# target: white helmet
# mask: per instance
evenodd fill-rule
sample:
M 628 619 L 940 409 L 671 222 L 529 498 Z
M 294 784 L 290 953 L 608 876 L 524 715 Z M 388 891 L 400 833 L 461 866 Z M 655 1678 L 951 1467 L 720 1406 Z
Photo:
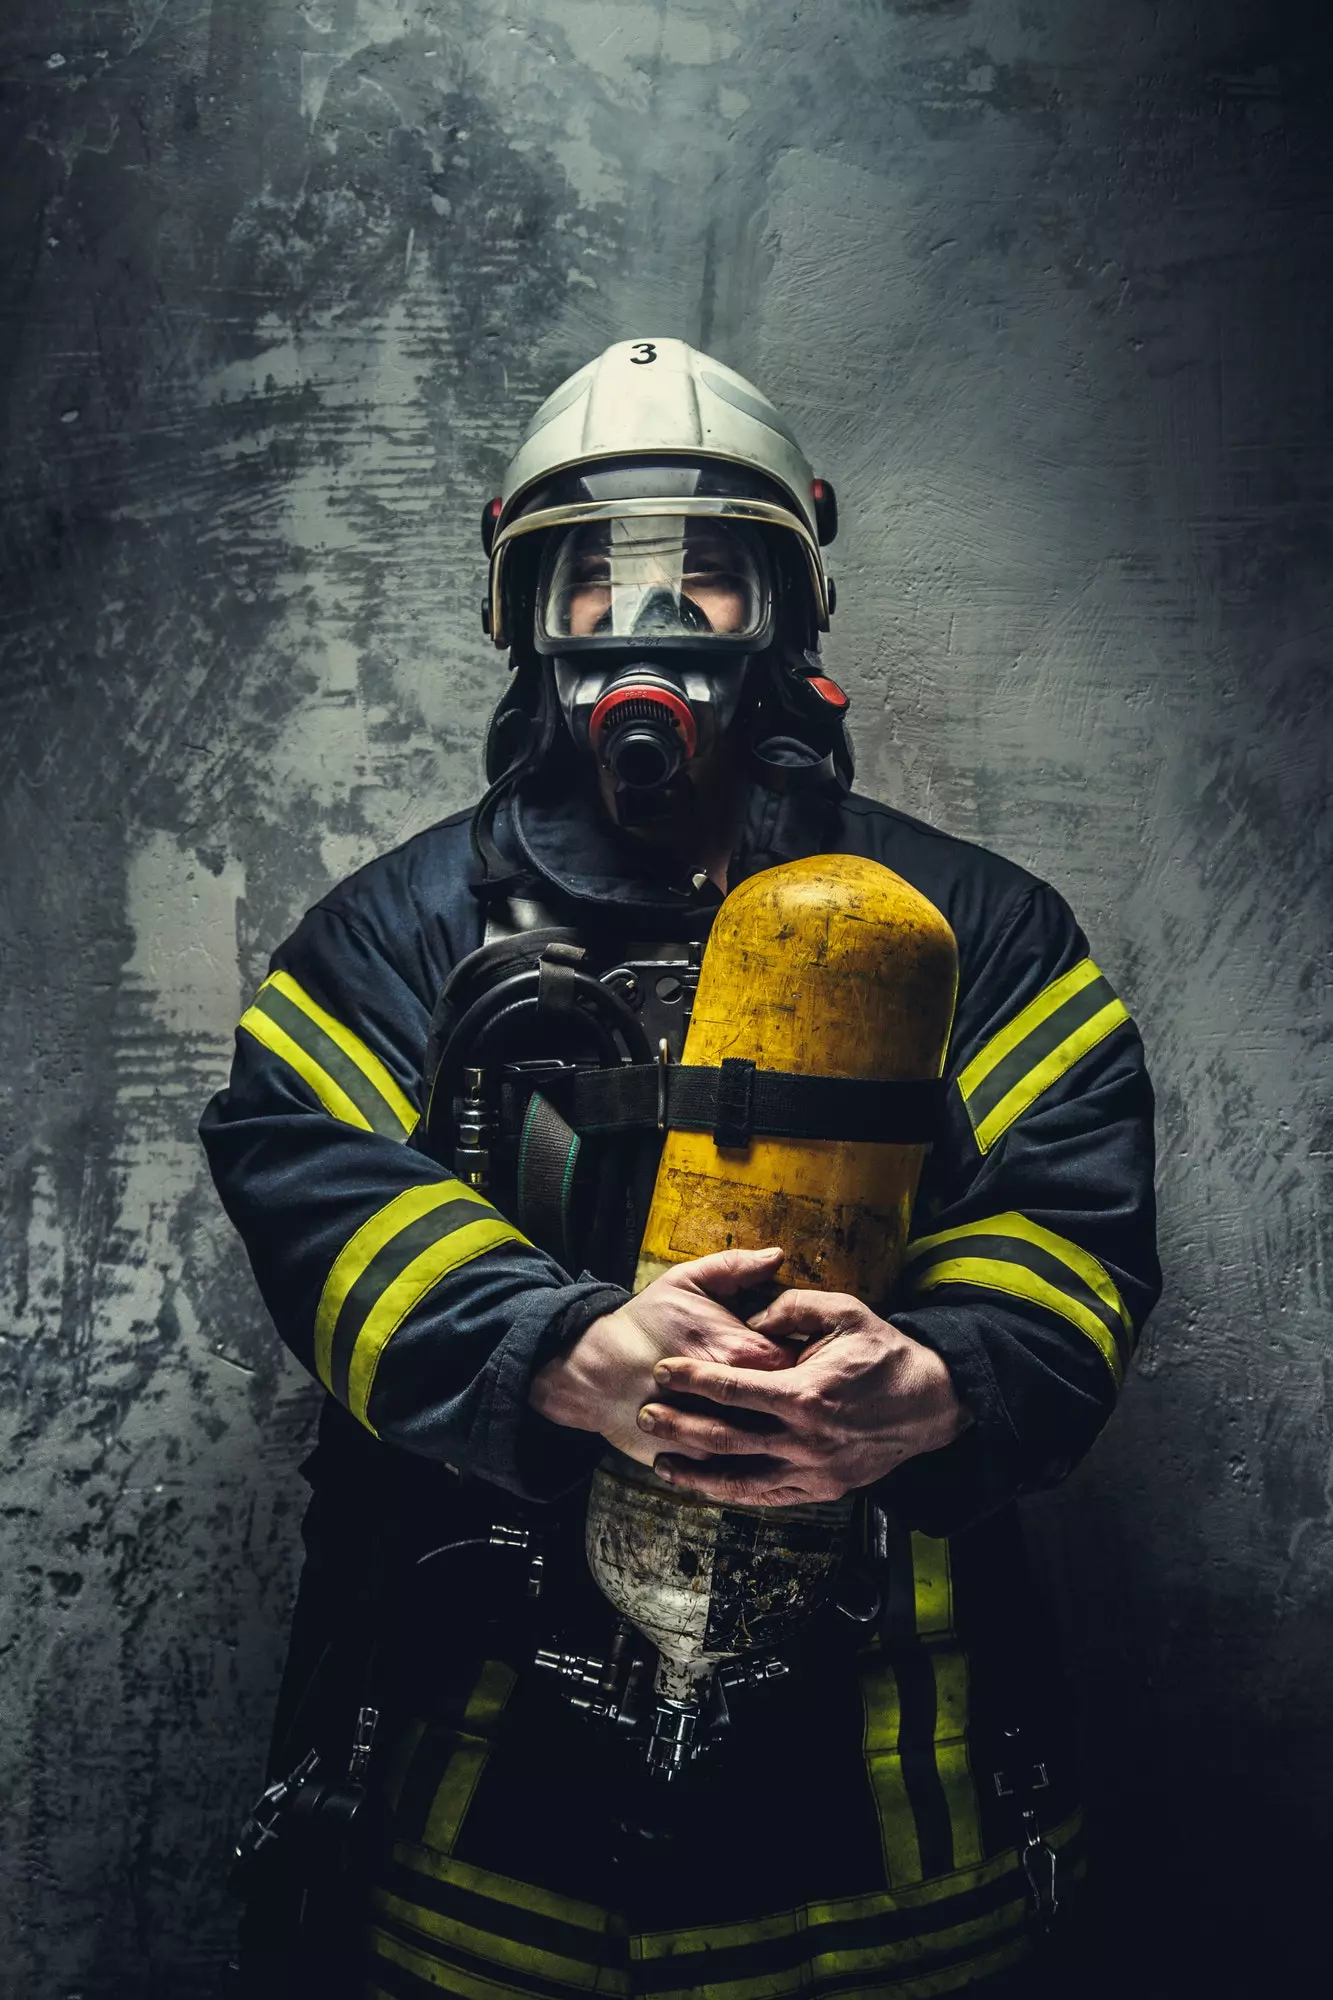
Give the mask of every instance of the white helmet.
M 835 599 L 819 550 L 836 535 L 836 500 L 831 485 L 814 477 L 811 466 L 773 404 L 741 375 L 680 340 L 653 338 L 618 342 L 564 381 L 536 411 L 508 468 L 502 493 L 485 508 L 481 532 L 490 561 L 490 587 L 483 621 L 497 647 L 512 646 L 531 607 L 532 565 L 516 562 L 528 537 L 587 523 L 698 516 L 753 523 L 792 553 L 791 570 L 807 583 L 811 643 L 828 626 Z

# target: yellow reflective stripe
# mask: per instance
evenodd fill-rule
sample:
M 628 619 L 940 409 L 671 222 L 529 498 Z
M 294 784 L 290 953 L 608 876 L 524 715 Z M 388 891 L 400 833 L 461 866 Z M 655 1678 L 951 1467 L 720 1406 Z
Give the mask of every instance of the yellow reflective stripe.
M 1117 1319 L 1125 1333 L 1127 1347 L 1133 1348 L 1133 1321 L 1108 1270 L 1086 1250 L 1016 1212 L 1006 1212 L 920 1238 L 908 1244 L 904 1259 L 904 1284 L 909 1295 L 916 1295 L 952 1282 L 973 1284 L 1030 1300 L 1062 1316 L 1093 1342 L 1109 1368 L 1118 1389 L 1123 1380 L 1124 1360 L 1115 1335 L 1091 1307 L 1016 1259 L 961 1254 L 951 1258 L 937 1254 L 948 1245 L 965 1254 L 968 1240 L 1008 1238 L 1031 1245 L 1065 1266 Z
M 988 1042 L 959 1075 L 959 1087 L 965 1099 L 970 1097 L 984 1078 L 1036 1028 L 1076 993 L 1102 976 L 1099 968 L 1091 958 L 1085 958 L 1045 988 Z
M 375 1308 L 367 1315 L 357 1339 L 349 1371 L 348 1409 L 376 1436 L 368 1415 L 368 1404 L 381 1354 L 402 1322 L 443 1277 L 489 1250 L 510 1242 L 527 1246 L 527 1238 L 497 1214 L 493 1219 L 484 1219 L 452 1231 L 420 1255 L 386 1288 Z
M 629 1993 L 628 1976 L 622 1971 L 593 1960 L 576 1960 L 505 1936 L 497 1932 L 480 1929 L 426 1907 L 405 1900 L 393 1892 L 378 1888 L 371 1891 L 374 1909 L 422 1933 L 423 1950 L 433 1940 L 508 1971 L 528 1974 L 583 1989 L 622 1995 Z
M 1114 995 L 1100 968 L 1089 956 L 1047 986 L 985 1044 L 960 1073 L 957 1084 L 980 1151 L 986 1153 L 1033 1102 L 1116 1027 L 1130 1018 L 1124 1004 Z
M 463 1715 L 461 1738 L 441 1777 L 422 1837 L 423 1844 L 442 1854 L 452 1853 L 491 1749 L 489 1739 L 515 1683 L 515 1673 L 501 1661 L 488 1660 L 483 1664 Z
M 665 1958 L 692 1956 L 706 1951 L 722 1955 L 727 1952 L 790 1936 L 798 1929 L 805 1929 L 801 1912 L 785 1909 L 758 1919 L 634 1934 L 630 1938 L 630 1956 L 638 1962 L 655 1962 Z
M 1128 1009 L 1117 997 L 1067 1036 L 1012 1088 L 974 1129 L 981 1152 L 987 1151 L 1019 1116 L 1047 1089 L 1116 1027 L 1129 1019 Z
M 1119 1388 L 1123 1379 L 1123 1363 L 1115 1340 L 1102 1321 L 1086 1307 L 1023 1266 L 990 1259 L 959 1257 L 931 1265 L 917 1280 L 915 1290 L 926 1291 L 951 1282 L 971 1284 L 1007 1293 L 1043 1306 L 1065 1318 L 1091 1340 L 1101 1354 Z
M 1008 1236 L 1030 1243 L 1066 1264 L 1120 1319 L 1129 1338 L 1133 1338 L 1133 1323 L 1129 1312 L 1110 1274 L 1097 1258 L 1077 1244 L 1038 1224 L 1019 1212 L 1010 1211 L 909 1241 L 904 1258 L 904 1268 L 941 1245 L 977 1236 Z
M 394 1113 L 406 1134 L 417 1124 L 417 1112 L 388 1069 L 363 1040 L 317 1004 L 291 975 L 280 969 L 264 981 L 260 993 L 270 986 L 283 994 L 325 1032 L 360 1071 Z
M 692 1994 L 724 1995 L 730 2000 L 757 2000 L 766 1992 L 790 1993 L 808 1986 L 810 1971 L 827 1976 L 833 1967 L 892 1974 L 894 1996 L 924 1996 L 972 1982 L 984 1971 L 1022 1956 L 1029 1946 L 1027 1898 L 1016 1882 L 1014 1897 L 978 1918 L 930 1930 L 928 1938 L 912 1937 L 875 1944 L 862 1951 L 820 1950 L 820 1929 L 936 1906 L 978 1891 L 1018 1871 L 1018 1853 L 1011 1847 L 981 1862 L 889 1893 L 879 1892 L 808 1905 L 756 1921 L 645 1934 L 630 1939 L 631 1956 L 641 1963 L 707 1953 L 720 1973 L 730 1952 L 801 1932 L 809 1948 L 801 1966 L 755 1980 L 714 1980 L 706 1986 L 653 1992 L 652 2000 L 684 2000 Z M 986 1945 L 1000 1932 L 1021 1924 L 1024 1934 L 986 1954 L 903 1982 L 902 1970 L 921 1958 L 923 1949 L 944 1951 L 974 1942 Z M 1057 1854 L 1067 1847 L 1082 1827 L 1081 1811 L 1044 1835 Z M 885 1986 L 873 1978 L 854 1992 L 881 1993 Z M 1082 1857 L 1068 1873 L 1076 1880 L 1087 1871 Z
M 369 1935 L 372 1949 L 376 1956 L 408 1972 L 427 1985 L 458 1996 L 463 2000 L 532 2000 L 532 1986 L 464 1971 L 452 1964 L 445 1964 L 427 1951 L 419 1950 L 372 1924 Z
M 326 1388 L 331 1387 L 331 1344 L 338 1316 L 349 1292 L 378 1252 L 404 1228 L 433 1209 L 457 1200 L 472 1200 L 491 1215 L 497 1214 L 483 1196 L 454 1179 L 409 1188 L 367 1219 L 340 1252 L 325 1283 L 316 1312 L 314 1339 L 315 1370 Z
M 290 1066 L 313 1091 L 325 1110 L 336 1119 L 367 1131 L 373 1130 L 368 1118 L 327 1072 L 278 1025 L 253 1005 L 242 1016 L 238 1025 Z
M 393 1858 L 407 1869 L 502 1905 L 601 1933 L 617 1931 L 619 1927 L 605 1908 L 562 1896 L 548 1890 L 482 1868 L 450 1856 L 441 1855 L 420 1844 L 399 1842 L 393 1847 Z
M 396 1812 L 407 1775 L 425 1733 L 425 1723 L 414 1719 L 396 1740 L 384 1783 L 385 1800 L 391 1812 Z
M 1016 1850 L 1008 1847 L 975 1866 L 939 1875 L 888 1893 L 877 1891 L 858 1896 L 808 1904 L 805 1911 L 805 1927 L 813 1932 L 822 1924 L 870 1918 L 876 1915 L 935 1904 L 993 1884 L 1018 1865 Z M 1057 1852 L 1070 1843 L 1082 1829 L 1081 1808 L 1054 1829 L 1043 1834 Z M 727 1927 L 725 1942 L 745 1943 L 749 1939 L 736 1934 L 736 1927 Z M 702 1939 L 722 1935 L 722 1931 L 698 1933 Z
M 882 1655 L 873 1668 L 859 1675 L 865 1715 L 863 1753 L 877 1812 L 887 1882 L 893 1887 L 921 1880 L 923 1872 L 917 1829 L 902 1770 L 900 1750 L 901 1700 L 897 1677 Z
M 318 1005 L 289 973 L 277 972 L 264 981 L 238 1025 L 299 1074 L 329 1114 L 357 1128 L 402 1139 L 416 1123 L 415 1110 L 386 1067 L 360 1038 Z
M 948 1540 L 944 1538 L 932 1538 L 913 1530 L 911 1536 L 915 1605 L 915 1623 L 918 1637 L 946 1636 L 953 1632 L 953 1600 Z
M 969 1714 L 969 1689 L 967 1659 L 959 1648 L 934 1649 L 932 1658 L 936 1687 L 935 1761 L 950 1818 L 955 1868 L 973 1868 L 982 1860 L 983 1851 L 977 1791 L 968 1756 L 966 1737 Z
M 979 1805 L 965 1740 L 969 1713 L 968 1667 L 965 1653 L 960 1648 L 929 1644 L 936 1691 L 936 1720 L 934 1732 L 934 1759 L 949 1816 L 954 1861 L 957 1868 L 974 1866 L 983 1858 Z M 954 1612 L 949 1539 L 929 1537 L 913 1529 L 911 1539 L 917 1636 L 929 1643 L 954 1635 Z
M 654 1991 L 649 2000 L 784 2000 L 809 1991 L 812 1978 L 830 1978 L 840 1970 L 866 1973 L 865 1982 L 836 1988 L 840 2000 L 927 2000 L 954 1992 L 1021 1962 L 1032 1951 L 1024 1902 L 1018 1900 L 1000 1912 L 931 1936 L 931 1948 L 942 1950 L 965 1948 L 969 1943 L 992 1946 L 956 1963 L 911 1977 L 910 1966 L 922 1956 L 922 1944 L 891 1944 L 865 1952 L 823 1954 L 781 1973 Z M 1021 1926 L 1020 1934 L 994 1946 L 995 1934 Z
M 802 1933 L 806 1946 L 799 1966 L 759 1978 L 730 1980 L 717 1976 L 706 1985 L 654 1993 L 651 2000 L 686 2000 L 702 1994 L 728 2000 L 762 2000 L 765 1994 L 805 1991 L 814 1972 L 826 1978 L 837 1968 L 869 1975 L 850 1991 L 879 1996 L 891 1982 L 895 2000 L 923 2000 L 972 1981 L 1027 1950 L 1027 1904 L 1016 1879 L 1013 1896 L 980 1917 L 941 1927 L 932 1923 L 925 1947 L 932 1954 L 976 1945 L 982 1949 L 955 1965 L 910 1976 L 923 1953 L 923 1939 L 914 1936 L 854 1950 L 821 1949 L 820 1932 L 828 1927 L 932 1909 L 1017 1875 L 1018 1857 L 1012 1846 L 982 1861 L 898 1889 L 813 1903 L 755 1920 L 639 1934 L 626 1940 L 632 1960 L 651 1963 L 708 1952 L 717 1974 L 723 1975 L 731 1951 Z M 604 1909 L 570 1900 L 415 1845 L 399 1843 L 392 1852 L 399 1865 L 496 1903 L 498 1925 L 505 1907 L 535 1913 L 602 1934 L 623 1934 L 621 1923 Z M 410 1969 L 433 1985 L 483 2000 L 491 1993 L 510 1994 L 516 1990 L 503 1974 L 524 1969 L 522 1959 L 502 1963 L 496 1947 L 514 1942 L 519 1952 L 532 1949 L 526 1969 L 537 1972 L 537 1951 L 497 1932 L 461 1926 L 457 1937 L 436 1934 L 479 1957 L 493 1956 L 500 1978 L 461 1973 L 430 1958 L 428 1928 L 409 1904 L 412 1926 L 421 1928 L 423 1951 L 413 1954 Z M 1080 1812 L 1044 1834 L 1057 1853 L 1063 1851 L 1081 1830 Z M 373 1941 L 383 1957 L 406 1966 L 411 1948 L 379 1931 Z M 600 1964 L 600 1989 L 618 1995 L 625 1991 L 618 1968 Z M 1023 1936 L 1004 1939 L 1004 1930 L 1022 1925 Z M 1076 1879 L 1086 1871 L 1082 1859 L 1068 1871 Z M 435 1912 L 424 1912 L 431 1926 L 438 1920 Z
M 1012 1897 L 981 1916 L 943 1927 L 931 1926 L 928 1939 L 909 1937 L 845 1949 L 820 1948 L 823 1928 L 932 1908 L 1017 1874 L 1017 1856 L 1012 1847 L 988 1859 L 893 1893 L 878 1892 L 790 1909 L 757 1920 L 638 1934 L 628 1939 L 631 1959 L 641 1964 L 655 1964 L 707 1954 L 714 1976 L 706 1984 L 652 1991 L 654 2000 L 764 2000 L 808 1990 L 811 1980 L 865 1973 L 865 1982 L 838 1990 L 878 1996 L 890 1985 L 897 2000 L 928 2000 L 931 1995 L 952 1991 L 1021 1958 L 1030 1947 L 1027 1901 L 1017 1881 Z M 799 1934 L 806 1944 L 799 1963 L 772 1973 L 732 1980 L 724 1977 L 728 1958 L 734 1952 Z M 567 1915 L 567 1907 L 540 1891 L 468 1870 L 480 1889 L 498 1879 L 522 1908 L 538 1896 L 549 1914 Z M 963 1952 L 971 1945 L 978 1947 L 958 1963 L 910 1976 L 923 1954 Z M 1056 1852 L 1063 1850 L 1080 1830 L 1080 1813 L 1045 1834 Z M 622 1992 L 618 1971 L 601 1968 L 607 1990 Z M 464 1872 L 458 1863 L 449 1863 L 448 1880 L 460 1881 Z M 494 1934 L 474 1932 L 484 1949 L 492 1945 Z M 1070 1872 L 1075 1878 L 1086 1871 L 1082 1860 Z M 608 1928 L 604 1913 L 598 1913 L 597 1929 Z

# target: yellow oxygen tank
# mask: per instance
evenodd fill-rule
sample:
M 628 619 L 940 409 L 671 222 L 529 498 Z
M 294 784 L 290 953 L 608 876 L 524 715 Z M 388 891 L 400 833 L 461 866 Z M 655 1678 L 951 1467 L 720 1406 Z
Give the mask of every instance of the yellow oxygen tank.
M 956 995 L 957 951 L 952 929 L 936 907 L 889 868 L 861 856 L 819 855 L 760 872 L 725 897 L 704 955 L 683 1058 L 685 1065 L 715 1067 L 728 1058 L 745 1058 L 762 1071 L 855 1079 L 932 1080 L 942 1074 Z M 658 1721 L 649 1760 L 669 1776 L 693 1754 L 707 1681 L 719 1665 L 771 1647 L 813 1610 L 836 1568 L 851 1500 L 824 1507 L 740 1509 L 681 1496 L 638 1463 L 612 1451 L 594 1474 L 586 1535 L 590 1567 L 604 1594 L 658 1648 Z M 754 1136 L 744 1148 L 718 1148 L 711 1133 L 672 1129 L 666 1135 L 636 1276 L 638 1290 L 671 1265 L 729 1247 L 784 1246 L 780 1284 L 851 1293 L 873 1304 L 888 1298 L 900 1268 L 925 1146 L 881 1141 Z

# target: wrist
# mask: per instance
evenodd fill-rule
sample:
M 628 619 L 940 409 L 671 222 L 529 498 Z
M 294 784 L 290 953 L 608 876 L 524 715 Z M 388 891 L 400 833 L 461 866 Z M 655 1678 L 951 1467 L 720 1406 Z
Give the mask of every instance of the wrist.
M 932 1451 L 944 1448 L 972 1424 L 973 1417 L 959 1395 L 957 1386 L 945 1360 L 935 1349 L 913 1341 L 914 1400 L 919 1416 L 920 1449 Z
M 564 1347 L 549 1360 L 534 1378 L 534 1388 L 540 1379 L 570 1391 L 591 1392 L 596 1386 L 599 1358 L 603 1353 L 614 1318 L 613 1314 L 598 1314 L 578 1330 Z
M 623 1287 L 599 1283 L 583 1291 L 554 1319 L 538 1354 L 528 1388 L 528 1406 L 552 1421 L 582 1428 L 577 1412 L 595 1391 L 592 1364 L 596 1355 L 606 1351 L 606 1329 L 630 1296 Z M 589 1340 L 595 1328 L 601 1329 L 595 1339 Z

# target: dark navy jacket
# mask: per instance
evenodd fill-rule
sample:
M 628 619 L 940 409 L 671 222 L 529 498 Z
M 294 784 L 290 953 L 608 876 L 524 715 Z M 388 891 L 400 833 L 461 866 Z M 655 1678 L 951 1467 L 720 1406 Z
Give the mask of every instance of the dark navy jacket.
M 358 1431 L 362 1461 L 387 1456 L 371 1440 L 453 1466 L 529 1500 L 551 1500 L 578 1485 L 598 1458 L 601 1440 L 550 1425 L 525 1400 L 534 1370 L 625 1294 L 591 1274 L 568 1274 L 482 1199 L 406 1143 L 421 1106 L 423 1055 L 434 1003 L 448 971 L 481 943 L 485 918 L 465 815 L 457 815 L 363 868 L 322 900 L 274 955 L 270 976 L 241 1020 L 231 1081 L 206 1109 L 201 1130 L 212 1170 L 281 1337 L 351 1418 L 330 1411 L 333 1435 Z M 1152 1098 L 1138 1036 L 1065 903 L 1049 886 L 1001 858 L 867 799 L 778 796 L 755 786 L 730 879 L 799 855 L 842 850 L 883 861 L 941 909 L 959 940 L 960 988 L 948 1062 L 948 1121 L 924 1174 L 894 1320 L 942 1355 L 976 1424 L 950 1448 L 900 1467 L 887 1484 L 898 1513 L 929 1534 L 953 1533 L 1022 1492 L 1058 1481 L 1088 1449 L 1114 1405 L 1126 1365 L 1160 1286 L 1154 1243 Z M 646 849 L 609 826 L 587 794 L 553 779 L 525 791 L 497 825 L 502 848 L 567 922 L 623 923 L 626 939 L 705 933 L 718 893 L 655 877 Z

